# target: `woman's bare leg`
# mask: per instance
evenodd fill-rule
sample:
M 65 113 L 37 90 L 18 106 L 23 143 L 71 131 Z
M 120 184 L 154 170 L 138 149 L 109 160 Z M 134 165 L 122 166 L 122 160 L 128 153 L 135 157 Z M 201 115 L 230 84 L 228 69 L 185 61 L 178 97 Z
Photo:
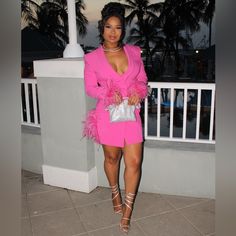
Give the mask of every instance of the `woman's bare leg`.
M 138 186 L 140 180 L 141 172 L 142 152 L 142 143 L 136 143 L 138 144 L 125 145 L 124 150 L 123 148 L 124 155 L 125 171 L 124 171 L 125 191 L 126 194 L 131 193 L 131 198 L 133 197 L 133 201 L 132 199 L 130 199 L 133 203 L 135 196 L 132 194 L 136 194 Z M 128 208 L 129 207 L 124 206 L 123 214 L 123 218 L 130 218 L 133 211 Z M 122 219 L 121 222 L 122 225 L 128 225 L 130 221 Z M 132 208 L 132 204 L 130 204 L 131 206 Z
M 118 185 L 119 170 L 119 166 L 121 157 L 122 156 L 122 152 L 121 148 L 111 146 L 103 145 L 104 157 L 105 157 L 104 162 L 104 169 L 110 186 L 115 186 L 117 183 Z M 118 206 L 120 207 L 114 207 L 114 210 L 117 211 L 122 210 L 122 207 L 120 205 L 122 201 L 121 198 L 121 196 L 119 194 L 116 198 L 114 193 L 113 195 L 112 193 L 112 198 L 114 198 L 113 202 L 113 206 Z M 111 189 L 114 190 L 114 189 L 115 188 Z

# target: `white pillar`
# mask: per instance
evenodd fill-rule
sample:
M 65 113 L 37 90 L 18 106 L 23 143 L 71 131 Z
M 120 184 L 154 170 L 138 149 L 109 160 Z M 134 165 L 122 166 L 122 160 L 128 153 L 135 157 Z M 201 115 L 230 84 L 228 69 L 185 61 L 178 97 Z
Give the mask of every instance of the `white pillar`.
M 50 185 L 88 193 L 97 187 L 97 170 L 95 164 L 95 148 L 94 143 L 82 137 L 82 128 L 87 110 L 95 106 L 95 101 L 88 98 L 85 93 L 84 86 L 84 62 L 82 58 L 68 60 L 60 58 L 58 59 L 34 61 L 34 73 L 37 78 L 38 93 L 40 116 L 41 136 L 43 160 L 42 170 L 44 183 Z
M 76 19 L 75 0 L 67 0 L 68 8 L 68 18 L 69 36 L 69 45 L 68 43 L 63 53 L 63 57 L 66 58 L 71 58 L 82 57 L 84 56 L 84 52 L 80 45 L 80 44 L 77 43 L 77 34 Z

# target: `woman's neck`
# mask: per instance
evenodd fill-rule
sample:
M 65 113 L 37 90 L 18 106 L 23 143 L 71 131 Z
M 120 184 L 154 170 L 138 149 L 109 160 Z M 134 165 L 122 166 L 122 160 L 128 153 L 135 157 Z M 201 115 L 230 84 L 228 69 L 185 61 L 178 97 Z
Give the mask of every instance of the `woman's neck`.
M 104 48 L 111 49 L 119 48 L 121 46 L 117 43 L 108 43 L 104 42 L 103 45 Z
M 112 44 L 112 46 L 110 43 L 110 45 L 103 43 L 103 45 L 102 46 L 104 51 L 107 52 L 116 52 L 120 51 L 122 47 L 120 45 L 116 44 Z

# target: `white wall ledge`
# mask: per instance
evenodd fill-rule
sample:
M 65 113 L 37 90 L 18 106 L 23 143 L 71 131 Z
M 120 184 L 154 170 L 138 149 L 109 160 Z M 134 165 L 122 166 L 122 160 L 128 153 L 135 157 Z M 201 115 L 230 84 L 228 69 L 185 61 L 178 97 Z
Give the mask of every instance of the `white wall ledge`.
M 205 152 L 215 152 L 215 144 L 197 143 L 178 142 L 174 141 L 168 141 L 146 140 L 144 143 L 144 147 L 151 148 L 156 148 L 169 149 L 186 151 L 190 151 Z
M 21 125 L 21 132 L 24 133 L 36 134 L 41 135 L 41 128 L 39 127 L 34 127 L 25 125 Z
M 55 59 L 37 60 L 33 62 L 34 64 L 34 76 L 37 77 L 43 77 L 64 78 L 75 78 L 77 79 L 84 78 L 83 68 L 80 67 L 84 67 L 84 59 L 82 58 L 57 58 Z
M 71 190 L 85 192 L 85 193 L 89 193 L 97 187 L 97 169 L 98 168 L 94 167 L 88 171 L 81 171 L 52 166 L 46 165 L 42 165 L 43 171 L 43 176 L 44 184 L 46 184 L 63 188 L 66 188 Z
M 174 150 L 190 151 L 207 152 L 215 152 L 215 144 L 195 143 L 191 143 L 166 141 L 146 140 L 144 143 L 144 147 L 151 148 L 171 149 Z M 32 127 L 24 125 L 21 125 L 21 131 L 25 133 L 37 134 L 41 134 L 41 128 L 39 127 Z

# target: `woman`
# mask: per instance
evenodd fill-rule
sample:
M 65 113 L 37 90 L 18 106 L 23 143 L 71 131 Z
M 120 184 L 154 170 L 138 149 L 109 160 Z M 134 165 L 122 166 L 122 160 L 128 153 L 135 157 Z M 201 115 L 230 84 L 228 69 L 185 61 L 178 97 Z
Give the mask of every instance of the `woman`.
M 101 10 L 102 18 L 99 22 L 98 26 L 100 34 L 101 46 L 92 52 L 85 55 L 85 68 L 84 72 L 86 93 L 97 100 L 96 108 L 88 117 L 85 123 L 84 135 L 90 136 L 102 145 L 105 157 L 104 164 L 104 169 L 112 191 L 112 200 L 115 213 L 122 214 L 120 225 L 121 230 L 126 233 L 129 231 L 130 221 L 134 201 L 137 191 L 139 180 L 140 180 L 142 143 L 143 142 L 141 121 L 139 113 L 140 109 L 135 109 L 136 121 L 115 122 L 117 123 L 110 122 L 109 113 L 107 107 L 111 104 L 119 105 L 124 98 L 128 98 L 128 104 L 137 106 L 147 95 L 147 79 L 144 68 L 139 47 L 130 45 L 123 45 L 122 41 L 125 35 L 125 27 L 124 8 L 120 3 L 110 2 Z M 123 153 L 124 158 L 125 168 L 124 174 L 125 188 L 125 199 L 123 205 L 118 182 L 118 175 L 120 160 Z M 92 126 L 95 130 L 90 130 Z

